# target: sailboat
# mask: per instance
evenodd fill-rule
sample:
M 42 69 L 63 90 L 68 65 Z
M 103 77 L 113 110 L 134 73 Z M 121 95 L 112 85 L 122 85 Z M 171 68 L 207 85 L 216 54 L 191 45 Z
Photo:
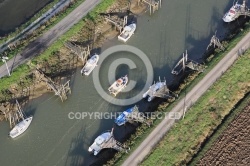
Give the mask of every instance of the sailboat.
M 17 124 L 14 127 L 9 133 L 9 135 L 11 138 L 15 138 L 23 133 L 27 130 L 31 123 L 33 118 L 32 116 L 28 117 L 27 117 L 21 109 L 19 104 L 17 100 L 16 101 L 18 108 L 18 113 L 22 120 Z

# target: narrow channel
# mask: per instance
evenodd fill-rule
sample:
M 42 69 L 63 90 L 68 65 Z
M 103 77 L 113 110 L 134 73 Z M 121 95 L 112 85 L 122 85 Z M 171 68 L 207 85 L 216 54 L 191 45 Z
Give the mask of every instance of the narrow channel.
M 0 134 L 1 150 L 0 151 L 1 165 L 15 166 L 18 165 L 37 166 L 50 165 L 88 165 L 102 161 L 114 154 L 115 150 L 105 150 L 96 157 L 88 153 L 88 148 L 97 136 L 115 126 L 114 136 L 120 141 L 124 141 L 134 129 L 133 125 L 127 125 L 119 127 L 114 125 L 114 119 L 93 119 L 77 115 L 77 119 L 70 119 L 69 113 L 86 112 L 110 112 L 114 113 L 123 111 L 132 105 L 123 107 L 110 104 L 100 97 L 93 84 L 92 74 L 87 77 L 82 77 L 79 68 L 71 79 L 72 94 L 69 96 L 68 100 L 63 103 L 51 93 L 44 94 L 43 96 L 33 100 L 24 108 L 27 113 L 34 116 L 33 122 L 25 134 L 14 140 L 8 138 L 9 127 L 7 122 L 1 123 L 0 130 Z M 158 80 L 159 76 L 166 79 L 168 84 L 171 84 L 174 78 L 171 74 L 171 69 L 179 59 L 184 51 L 187 49 L 190 58 L 199 62 L 210 41 L 211 36 L 217 31 L 217 35 L 222 39 L 237 22 L 229 24 L 223 23 L 222 18 L 225 12 L 231 7 L 233 0 L 229 2 L 225 1 L 212 0 L 208 1 L 186 0 L 187 1 L 179 0 L 171 1 L 163 1 L 161 9 L 151 16 L 147 13 L 137 16 L 137 28 L 135 33 L 126 44 L 134 46 L 140 49 L 147 55 L 151 62 L 154 69 L 154 80 Z M 122 75 L 129 74 L 129 79 L 137 80 L 136 90 L 131 91 L 127 93 L 119 94 L 117 98 L 122 98 L 136 95 L 140 89 L 144 86 L 146 79 L 145 67 L 141 60 L 132 53 L 122 52 L 113 54 L 105 60 L 101 67 L 100 78 L 103 89 L 107 90 L 109 85 L 107 72 L 111 63 L 116 59 L 123 57 L 131 59 L 136 65 L 135 69 L 130 70 L 125 64 L 118 67 L 115 74 L 117 78 Z M 105 43 L 101 49 L 103 51 L 112 46 L 123 44 L 115 39 Z M 137 103 L 141 111 L 151 108 L 152 104 L 143 100 Z M 12 27 L 5 22 L 10 18 L 6 18 L 6 20 L 0 19 L 1 31 L 2 32 L 3 27 Z M 24 2 L 20 4 L 19 1 L 13 1 L 13 4 L 19 5 L 28 10 Z M 8 12 L 0 10 L 0 14 Z M 11 24 L 16 27 L 15 21 Z

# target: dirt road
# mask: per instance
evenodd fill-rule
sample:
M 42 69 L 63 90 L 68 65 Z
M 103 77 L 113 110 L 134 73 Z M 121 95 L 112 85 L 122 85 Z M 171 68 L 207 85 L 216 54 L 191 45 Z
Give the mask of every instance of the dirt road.
M 7 63 L 11 71 L 20 65 L 26 62 L 30 59 L 38 55 L 46 49 L 63 34 L 68 30 L 89 12 L 98 4 L 102 1 L 100 0 L 86 0 L 62 20 L 52 28 L 41 36 L 29 44 L 21 53 L 16 55 L 14 58 L 10 59 Z M 4 63 L 0 68 L 0 78 L 8 74 L 7 68 L 6 67 Z

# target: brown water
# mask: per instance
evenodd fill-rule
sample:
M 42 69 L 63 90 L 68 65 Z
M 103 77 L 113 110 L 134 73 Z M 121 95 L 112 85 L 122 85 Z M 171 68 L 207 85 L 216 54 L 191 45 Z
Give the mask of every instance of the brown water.
M 67 101 L 63 103 L 51 93 L 46 94 L 35 100 L 33 100 L 24 108 L 29 115 L 33 115 L 34 119 L 29 129 L 21 136 L 14 140 L 7 137 L 9 130 L 8 123 L 1 123 L 0 130 L 0 157 L 1 165 L 15 166 L 17 165 L 30 166 L 65 165 L 88 165 L 95 162 L 99 163 L 112 155 L 115 152 L 111 150 L 105 150 L 96 157 L 86 151 L 95 138 L 104 131 L 110 129 L 115 126 L 115 138 L 123 142 L 134 129 L 133 125 L 128 125 L 120 127 L 114 125 L 114 119 L 91 119 L 89 118 L 72 120 L 68 118 L 68 113 L 85 112 L 119 112 L 132 106 L 127 106 L 123 107 L 110 104 L 100 97 L 93 84 L 92 74 L 88 77 L 81 77 L 79 68 L 71 80 L 72 93 L 69 97 Z M 226 10 L 231 6 L 232 2 L 213 0 L 208 1 L 188 0 L 179 0 L 169 1 L 163 1 L 162 8 L 150 17 L 147 12 L 144 16 L 138 16 L 136 33 L 132 37 L 127 44 L 137 47 L 147 55 L 151 62 L 154 69 L 154 78 L 158 80 L 158 76 L 165 77 L 169 85 L 172 81 L 173 77 L 170 73 L 171 69 L 184 51 L 187 49 L 192 60 L 199 60 L 206 49 L 211 37 L 217 29 L 218 36 L 223 36 L 231 25 L 237 24 L 237 22 L 230 24 L 224 24 L 221 19 Z M 105 91 L 109 87 L 107 72 L 110 64 L 115 60 L 122 57 L 131 59 L 137 65 L 136 69 L 130 70 L 125 66 L 119 67 L 116 72 L 117 77 L 126 73 L 130 76 L 128 78 L 139 81 L 137 89 L 141 89 L 146 79 L 145 66 L 139 58 L 130 53 L 123 52 L 113 54 L 101 65 L 100 80 Z M 137 103 L 141 111 L 152 108 L 150 104 L 143 100 Z M 122 44 L 115 39 L 106 43 L 101 49 L 103 51 L 112 46 Z M 136 89 L 127 93 L 119 94 L 117 98 L 129 97 L 138 93 Z
M 4 36 L 5 34 L 10 32 L 16 29 L 16 27 L 17 27 L 24 23 L 29 19 L 37 12 L 43 7 L 50 2 L 54 1 L 52 0 L 1 0 L 0 3 L 0 36 Z

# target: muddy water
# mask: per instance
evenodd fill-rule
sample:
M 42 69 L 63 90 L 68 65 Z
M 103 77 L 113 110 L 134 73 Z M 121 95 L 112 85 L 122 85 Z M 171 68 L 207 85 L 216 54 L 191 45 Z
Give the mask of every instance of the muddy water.
M 30 127 L 25 134 L 14 140 L 8 138 L 7 136 L 9 129 L 7 123 L 2 123 L 0 127 L 0 136 L 1 148 L 0 153 L 1 165 L 15 166 L 16 165 L 34 166 L 53 165 L 89 165 L 92 163 L 100 163 L 115 152 L 111 150 L 104 150 L 96 157 L 87 152 L 87 148 L 99 134 L 106 130 L 108 130 L 115 126 L 115 135 L 118 140 L 124 141 L 127 134 L 133 132 L 133 125 L 129 125 L 118 127 L 114 125 L 113 119 L 94 119 L 89 117 L 84 117 L 79 114 L 75 114 L 77 119 L 70 119 L 69 113 L 84 112 L 108 112 L 113 113 L 122 111 L 130 106 L 116 106 L 109 103 L 100 97 L 93 84 L 92 74 L 88 77 L 81 77 L 79 68 L 71 80 L 72 93 L 69 97 L 67 101 L 63 103 L 51 93 L 46 94 L 39 98 L 32 101 L 24 108 L 29 115 L 33 115 L 34 119 Z M 137 18 L 137 29 L 135 35 L 126 43 L 140 49 L 147 55 L 151 62 L 154 69 L 154 80 L 160 76 L 165 78 L 170 85 L 174 77 L 169 73 L 171 69 L 180 57 L 184 50 L 188 50 L 190 57 L 194 60 L 199 60 L 208 45 L 210 38 L 216 30 L 218 35 L 222 37 L 227 32 L 231 25 L 238 24 L 223 24 L 222 19 L 223 13 L 231 6 L 232 2 L 214 0 L 206 1 L 188 0 L 184 1 L 180 0 L 172 1 L 163 1 L 161 10 L 150 16 L 147 13 Z M 115 73 L 118 78 L 121 75 L 128 74 L 130 79 L 137 81 L 135 89 L 126 93 L 119 94 L 116 98 L 128 98 L 137 94 L 143 87 L 146 81 L 146 68 L 142 61 L 136 55 L 126 52 L 121 52 L 113 54 L 106 59 L 103 64 L 99 64 L 101 85 L 106 91 L 109 85 L 108 78 L 108 70 L 113 61 L 122 57 L 132 60 L 136 65 L 136 69 L 129 69 L 125 64 L 118 67 Z M 102 52 L 108 48 L 122 43 L 115 39 L 106 43 L 101 49 Z M 144 101 L 137 102 L 141 111 L 148 109 L 150 110 L 152 105 Z
M 0 36 L 4 36 L 4 34 L 5 34 L 14 30 L 15 30 L 15 28 L 19 26 L 26 21 L 31 17 L 44 6 L 48 3 L 52 1 L 53 0 L 0 0 Z

